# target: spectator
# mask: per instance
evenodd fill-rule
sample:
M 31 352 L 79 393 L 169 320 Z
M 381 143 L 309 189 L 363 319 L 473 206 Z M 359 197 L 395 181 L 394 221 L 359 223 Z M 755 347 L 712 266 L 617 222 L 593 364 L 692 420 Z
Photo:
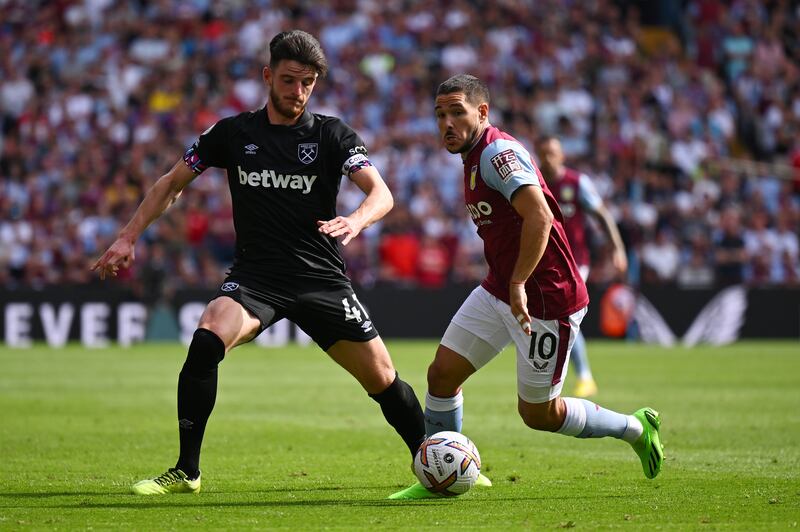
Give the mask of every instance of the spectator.
M 675 241 L 671 230 L 666 228 L 662 228 L 657 231 L 655 239 L 646 243 L 642 247 L 641 259 L 644 271 L 643 275 L 646 280 L 652 283 L 669 283 L 675 281 L 679 263 L 679 251 Z
M 119 220 L 127 218 L 167 159 L 222 116 L 263 105 L 264 87 L 251 77 L 266 36 L 290 27 L 317 24 L 324 45 L 340 68 L 318 88 L 316 112 L 340 115 L 362 132 L 377 166 L 385 169 L 398 206 L 411 208 L 404 233 L 377 225 L 365 233 L 354 276 L 375 267 L 387 281 L 400 263 L 416 261 L 421 234 L 428 233 L 447 247 L 447 278 L 455 282 L 480 276 L 481 266 L 469 233 L 456 230 L 464 224 L 460 161 L 438 150 L 429 98 L 437 83 L 452 71 L 473 70 L 487 80 L 496 100 L 491 107 L 517 138 L 532 140 L 543 134 L 561 134 L 575 168 L 606 177 L 602 193 L 618 216 L 629 253 L 631 281 L 637 282 L 637 257 L 665 223 L 673 228 L 681 264 L 723 270 L 722 283 L 739 278 L 737 260 L 696 252 L 691 236 L 697 227 L 712 228 L 719 238 L 727 209 L 760 208 L 788 234 L 799 231 L 796 213 L 783 222 L 778 213 L 800 205 L 800 172 L 788 180 L 751 165 L 753 158 L 783 168 L 800 168 L 800 14 L 792 2 L 774 2 L 754 12 L 749 3 L 693 0 L 662 13 L 657 10 L 618 9 L 616 2 L 512 2 L 488 11 L 462 0 L 447 9 L 417 0 L 406 1 L 402 10 L 389 3 L 355 2 L 350 10 L 335 2 L 310 10 L 295 2 L 158 2 L 47 3 L 10 0 L 0 3 L 4 32 L 0 40 L 0 277 L 21 285 L 84 282 L 87 256 L 108 243 Z M 210 284 L 232 256 L 232 222 L 225 175 L 210 170 L 172 207 L 170 217 L 151 229 L 139 246 L 143 252 L 158 242 L 180 284 Z M 789 283 L 797 261 L 791 250 L 779 248 L 753 283 Z M 418 264 L 413 262 L 399 282 L 415 284 Z M 411 255 L 388 250 L 396 239 Z M 114 205 L 109 213 L 97 213 L 103 201 Z M 347 202 L 346 179 L 340 199 Z M 192 235 L 185 242 L 175 231 Z
M 785 284 L 796 285 L 799 279 L 798 274 L 800 270 L 800 246 L 797 223 L 792 223 L 790 211 L 783 211 L 778 214 L 775 231 L 775 248 L 771 265 L 770 282 L 776 284 Z
M 721 215 L 720 228 L 715 238 L 716 279 L 720 285 L 725 286 L 739 284 L 744 281 L 744 269 L 748 258 L 740 222 L 740 215 L 738 209 L 729 206 Z
M 449 262 L 449 255 L 446 246 L 438 239 L 428 234 L 424 234 L 419 244 L 417 263 L 417 282 L 420 287 L 427 288 L 442 288 L 448 280 Z
M 691 246 L 686 256 L 682 259 L 677 278 L 678 285 L 683 288 L 694 289 L 713 287 L 715 279 L 714 278 L 715 273 L 712 266 L 709 241 L 704 234 L 697 234 L 691 242 Z
M 408 286 L 413 286 L 416 282 L 420 243 L 418 232 L 408 211 L 403 205 L 397 205 L 384 219 L 384 233 L 381 237 L 379 248 L 381 262 L 379 280 L 397 283 Z

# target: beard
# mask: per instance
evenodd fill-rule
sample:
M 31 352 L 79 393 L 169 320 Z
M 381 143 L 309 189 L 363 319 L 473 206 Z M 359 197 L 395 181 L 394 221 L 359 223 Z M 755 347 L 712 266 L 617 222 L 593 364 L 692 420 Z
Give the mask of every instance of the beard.
M 454 149 L 448 149 L 449 152 L 453 154 L 463 154 L 467 153 L 471 150 L 475 143 L 477 135 L 478 130 L 477 125 L 470 133 L 465 141 L 458 147 Z
M 282 116 L 288 119 L 296 119 L 302 115 L 306 106 L 302 105 L 298 112 L 295 106 L 279 97 L 274 91 L 270 90 L 269 99 L 275 111 Z

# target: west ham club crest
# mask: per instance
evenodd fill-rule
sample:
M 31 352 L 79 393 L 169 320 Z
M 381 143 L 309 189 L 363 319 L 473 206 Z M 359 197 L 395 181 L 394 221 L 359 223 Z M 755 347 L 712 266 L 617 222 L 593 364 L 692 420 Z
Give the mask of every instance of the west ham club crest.
M 298 145 L 298 157 L 301 162 L 306 165 L 312 163 L 316 159 L 318 152 L 318 143 L 302 143 Z

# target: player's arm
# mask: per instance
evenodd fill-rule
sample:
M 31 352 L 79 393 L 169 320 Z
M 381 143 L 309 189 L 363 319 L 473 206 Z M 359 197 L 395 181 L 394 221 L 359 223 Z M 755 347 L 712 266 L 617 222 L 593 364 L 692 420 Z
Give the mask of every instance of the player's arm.
M 490 144 L 481 154 L 481 175 L 487 185 L 503 194 L 522 219 L 520 242 L 520 250 L 509 282 L 510 305 L 512 314 L 526 333 L 530 335 L 531 331 L 530 326 L 531 318 L 527 309 L 527 295 L 525 289 L 525 284 L 544 254 L 554 217 L 542 190 L 539 171 L 533 164 L 531 156 L 521 144 L 513 140 L 501 139 Z
M 349 216 L 338 216 L 332 220 L 322 221 L 317 221 L 319 231 L 333 238 L 342 237 L 341 244 L 346 245 L 364 229 L 382 218 L 390 211 L 394 204 L 391 192 L 376 168 L 370 165 L 361 168 L 350 174 L 349 179 L 367 195 L 360 205 Z
M 522 219 L 522 223 L 520 239 L 520 250 L 512 272 L 509 289 L 511 312 L 523 326 L 526 333 L 530 334 L 530 323 L 531 319 L 527 307 L 527 295 L 525 289 L 525 284 L 535 269 L 544 254 L 553 222 L 554 216 L 547 202 L 541 187 L 530 185 L 519 187 L 514 193 L 511 199 L 511 204 Z
M 612 259 L 614 265 L 620 273 L 624 274 L 627 270 L 627 259 L 625 247 L 620 234 L 616 223 L 611 214 L 605 205 L 602 198 L 589 177 L 585 174 L 581 174 L 578 182 L 579 190 L 578 197 L 584 209 L 588 212 L 592 213 L 599 223 L 603 231 L 612 243 L 614 249 Z
M 625 247 L 620 234 L 616 223 L 611 214 L 603 203 L 594 211 L 595 215 L 604 231 L 612 243 L 614 249 L 612 259 L 614 265 L 620 273 L 624 274 L 627 270 L 627 257 Z
M 135 242 L 145 229 L 175 202 L 183 189 L 198 175 L 184 163 L 181 158 L 165 175 L 161 176 L 148 191 L 131 219 L 120 232 L 117 239 L 99 259 L 92 265 L 91 270 L 99 270 L 101 280 L 105 278 L 106 274 L 116 275 L 120 266 L 129 267 L 134 259 L 134 252 Z

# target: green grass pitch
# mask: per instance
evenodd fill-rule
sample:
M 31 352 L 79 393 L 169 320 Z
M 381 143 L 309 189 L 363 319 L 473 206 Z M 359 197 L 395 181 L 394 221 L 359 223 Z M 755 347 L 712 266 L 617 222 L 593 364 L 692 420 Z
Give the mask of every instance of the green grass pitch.
M 356 382 L 315 347 L 268 349 L 249 346 L 234 350 L 221 366 L 217 405 L 207 430 L 202 465 L 203 493 L 144 498 L 127 494 L 131 482 L 160 473 L 175 462 L 177 445 L 175 410 L 176 378 L 186 352 L 181 345 L 157 345 L 89 350 L 74 346 L 64 349 L 0 350 L 0 529 L 173 529 L 186 526 L 204 529 L 450 529 L 526 530 L 548 528 L 784 529 L 800 522 L 800 346 L 797 341 L 743 342 L 726 348 L 664 349 L 614 342 L 590 342 L 590 356 L 600 388 L 599 404 L 627 413 L 647 404 L 661 411 L 667 458 L 659 478 L 646 481 L 636 457 L 626 444 L 615 440 L 582 440 L 528 430 L 517 416 L 513 352 L 508 350 L 466 383 L 464 432 L 477 443 L 493 489 L 475 489 L 459 499 L 389 502 L 385 497 L 413 481 L 406 448 Z M 424 396 L 426 367 L 434 352 L 435 341 L 388 341 L 399 373 Z

